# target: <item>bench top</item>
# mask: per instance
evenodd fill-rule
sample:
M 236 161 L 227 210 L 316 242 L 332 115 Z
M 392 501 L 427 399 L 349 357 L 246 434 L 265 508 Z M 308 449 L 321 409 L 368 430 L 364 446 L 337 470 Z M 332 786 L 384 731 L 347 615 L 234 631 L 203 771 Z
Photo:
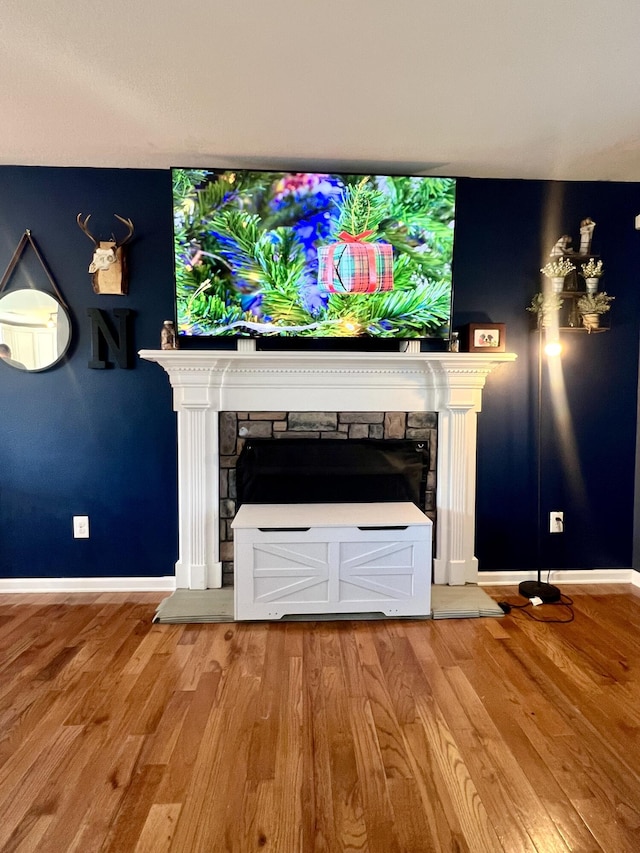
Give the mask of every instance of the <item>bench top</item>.
M 238 511 L 231 525 L 233 529 L 260 528 L 292 529 L 314 527 L 369 527 L 431 525 L 431 520 L 412 502 L 380 502 L 376 503 L 271 504 L 243 504 Z

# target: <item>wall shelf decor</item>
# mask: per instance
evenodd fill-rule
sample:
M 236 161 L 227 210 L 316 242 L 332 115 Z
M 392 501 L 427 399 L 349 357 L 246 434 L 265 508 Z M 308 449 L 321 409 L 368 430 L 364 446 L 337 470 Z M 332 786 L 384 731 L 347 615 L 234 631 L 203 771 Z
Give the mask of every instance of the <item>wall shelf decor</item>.
M 540 270 L 546 280 L 541 291 L 534 296 L 527 310 L 537 315 L 537 327 L 556 327 L 560 331 L 578 332 L 592 334 L 610 330 L 610 304 L 614 298 L 598 288 L 604 271 L 602 260 L 591 252 L 591 242 L 596 223 L 586 217 L 580 224 L 580 249 L 576 252 L 571 249 L 571 237 L 565 234 L 557 240 L 550 253 L 549 260 Z

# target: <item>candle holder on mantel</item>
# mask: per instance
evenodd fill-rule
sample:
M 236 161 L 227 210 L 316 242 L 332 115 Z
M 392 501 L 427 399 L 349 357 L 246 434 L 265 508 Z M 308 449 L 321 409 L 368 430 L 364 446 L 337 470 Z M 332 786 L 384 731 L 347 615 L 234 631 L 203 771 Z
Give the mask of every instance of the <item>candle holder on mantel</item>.
M 174 322 L 166 319 L 161 330 L 161 350 L 177 350 L 177 339 Z

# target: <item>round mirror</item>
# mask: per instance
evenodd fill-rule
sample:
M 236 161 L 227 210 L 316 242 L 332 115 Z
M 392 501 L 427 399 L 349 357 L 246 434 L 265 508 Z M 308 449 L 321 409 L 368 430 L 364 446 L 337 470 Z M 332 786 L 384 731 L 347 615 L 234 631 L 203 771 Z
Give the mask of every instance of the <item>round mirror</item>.
M 44 370 L 53 366 L 63 357 L 69 346 L 71 335 L 71 325 L 67 311 L 53 295 L 41 291 L 29 289 L 19 289 L 0 295 L 0 362 L 15 368 L 32 372 Z

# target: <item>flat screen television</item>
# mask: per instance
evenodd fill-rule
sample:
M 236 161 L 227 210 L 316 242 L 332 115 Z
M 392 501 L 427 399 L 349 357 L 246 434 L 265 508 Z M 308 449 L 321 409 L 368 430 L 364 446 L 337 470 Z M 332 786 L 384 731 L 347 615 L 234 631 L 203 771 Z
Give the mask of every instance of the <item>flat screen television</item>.
M 454 178 L 404 176 L 173 168 L 172 172 L 174 220 L 177 331 L 180 336 L 225 337 L 424 339 L 449 337 L 452 303 L 452 270 L 456 186 Z

